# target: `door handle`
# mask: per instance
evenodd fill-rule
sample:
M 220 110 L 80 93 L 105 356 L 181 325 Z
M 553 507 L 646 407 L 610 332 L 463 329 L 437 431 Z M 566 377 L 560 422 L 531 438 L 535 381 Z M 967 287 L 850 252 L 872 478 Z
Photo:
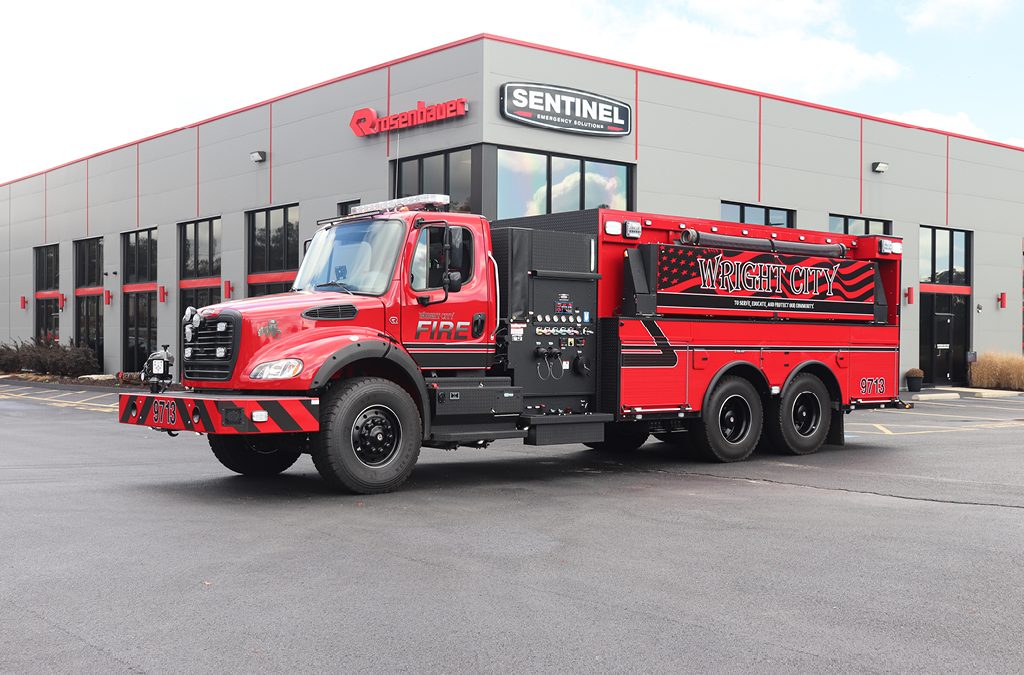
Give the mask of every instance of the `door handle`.
M 473 339 L 481 337 L 485 330 L 486 314 L 484 313 L 478 313 L 473 316 L 472 325 L 472 335 Z

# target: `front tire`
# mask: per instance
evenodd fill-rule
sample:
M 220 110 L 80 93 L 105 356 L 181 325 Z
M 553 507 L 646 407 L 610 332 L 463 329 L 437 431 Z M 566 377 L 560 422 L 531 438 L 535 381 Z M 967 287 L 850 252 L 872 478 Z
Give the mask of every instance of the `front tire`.
M 241 475 L 266 477 L 279 474 L 292 466 L 300 456 L 301 452 L 291 434 L 272 434 L 268 435 L 252 434 L 227 435 L 222 434 L 209 434 L 208 439 L 212 452 L 221 464 L 232 471 Z
M 823 382 L 817 376 L 806 373 L 796 376 L 779 398 L 771 407 L 766 428 L 769 439 L 774 447 L 794 455 L 806 455 L 816 452 L 824 442 L 830 430 L 831 416 L 830 398 Z
M 763 409 L 760 397 L 754 387 L 748 380 L 735 376 L 723 378 L 714 389 L 700 419 L 693 426 L 693 439 L 701 451 L 708 459 L 724 463 L 742 461 L 750 455 L 758 444 L 763 428 Z
M 329 396 L 322 400 L 320 443 L 313 448 L 313 461 L 319 473 L 330 486 L 360 494 L 384 493 L 396 489 L 409 477 L 418 458 L 422 441 L 422 430 L 420 414 L 413 400 L 403 388 L 390 380 L 372 377 L 358 377 L 341 383 Z

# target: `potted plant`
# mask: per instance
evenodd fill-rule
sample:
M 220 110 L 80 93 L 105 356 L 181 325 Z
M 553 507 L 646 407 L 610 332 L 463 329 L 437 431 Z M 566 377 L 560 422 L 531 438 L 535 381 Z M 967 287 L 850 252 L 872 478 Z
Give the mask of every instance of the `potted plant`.
M 910 368 L 906 373 L 906 377 L 907 387 L 910 392 L 920 392 L 922 384 L 924 373 L 920 368 Z

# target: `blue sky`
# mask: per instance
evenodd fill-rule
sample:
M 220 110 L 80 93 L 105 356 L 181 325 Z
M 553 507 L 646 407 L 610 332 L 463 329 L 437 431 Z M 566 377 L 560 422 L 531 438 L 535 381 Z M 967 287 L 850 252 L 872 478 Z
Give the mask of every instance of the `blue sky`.
M 403 0 L 357 5 L 351 3 L 181 0 L 169 5 L 123 0 L 29 2 L 19 0 L 4 7 L 5 36 L 0 45 L 4 64 L 4 105 L 0 106 L 0 183 L 91 153 L 218 114 L 371 65 L 482 32 L 534 42 L 997 141 L 1024 146 L 1024 94 L 1018 84 L 1024 64 L 1020 41 L 1024 18 L 1024 3 L 1007 0 L 670 0 L 564 0 L 519 6 L 464 0 L 426 2 Z

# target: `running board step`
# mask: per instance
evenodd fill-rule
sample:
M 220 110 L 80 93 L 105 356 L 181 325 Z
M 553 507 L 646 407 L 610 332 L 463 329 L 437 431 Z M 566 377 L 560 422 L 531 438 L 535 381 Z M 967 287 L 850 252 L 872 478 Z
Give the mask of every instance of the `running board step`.
M 434 427 L 431 433 L 431 440 L 439 442 L 452 442 L 463 443 L 481 440 L 493 440 L 523 438 L 527 437 L 527 431 L 523 429 L 507 428 L 496 429 L 483 427 L 477 428 L 468 428 L 465 424 L 458 427 L 450 429 Z

